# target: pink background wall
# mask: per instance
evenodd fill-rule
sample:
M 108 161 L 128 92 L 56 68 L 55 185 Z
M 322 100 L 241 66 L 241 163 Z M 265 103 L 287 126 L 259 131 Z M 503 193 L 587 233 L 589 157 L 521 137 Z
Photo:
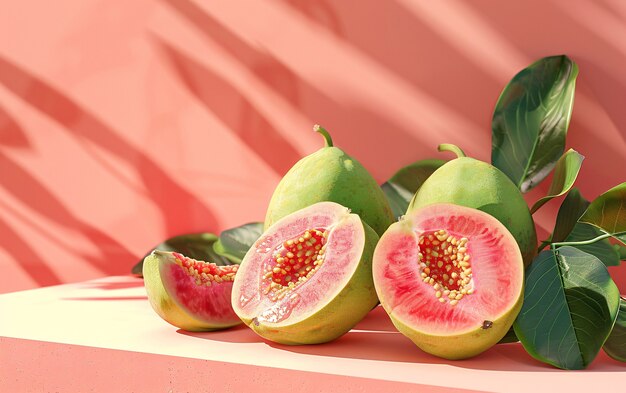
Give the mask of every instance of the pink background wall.
M 516 72 L 541 56 L 566 53 L 579 64 L 580 73 L 568 143 L 587 157 L 577 184 L 589 199 L 626 179 L 626 3 L 619 1 L 437 1 L 247 1 L 138 0 L 126 3 L 97 0 L 3 1 L 0 6 L 0 269 L 0 293 L 127 272 L 148 249 L 168 236 L 188 232 L 220 230 L 264 217 L 264 209 L 279 178 L 298 158 L 319 148 L 323 142 L 310 129 L 317 121 L 332 131 L 336 143 L 358 159 L 382 182 L 399 167 L 418 159 L 436 156 L 436 145 L 444 141 L 459 144 L 472 156 L 489 160 L 491 111 L 502 88 Z M 535 216 L 540 227 L 551 228 L 559 202 L 551 202 Z M 626 266 L 612 269 L 622 292 L 626 292 Z M 529 196 L 530 203 L 548 189 L 545 183 Z

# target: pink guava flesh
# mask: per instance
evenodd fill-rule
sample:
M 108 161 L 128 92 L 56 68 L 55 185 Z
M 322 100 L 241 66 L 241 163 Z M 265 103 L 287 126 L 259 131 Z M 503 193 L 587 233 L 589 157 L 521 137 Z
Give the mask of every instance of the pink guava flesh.
M 520 297 L 523 284 L 523 265 L 519 249 L 510 233 L 496 220 L 480 211 L 450 204 L 440 204 L 429 206 L 412 213 L 402 221 L 393 225 L 381 239 L 375 252 L 373 270 L 374 280 L 379 298 L 390 315 L 414 330 L 431 335 L 446 335 L 467 332 L 496 320 L 513 307 Z
M 362 224 L 358 216 L 349 213 L 349 210 L 337 204 L 321 203 L 319 207 L 289 216 L 289 224 L 283 225 L 286 221 L 280 221 L 269 229 L 255 244 L 244 260 L 233 291 L 233 302 L 240 315 L 256 318 L 254 323 L 270 323 L 279 324 L 289 318 L 290 323 L 304 319 L 324 304 L 334 299 L 353 275 L 359 263 L 365 240 Z
M 237 324 L 241 321 L 234 312 L 231 303 L 231 294 L 234 277 L 238 269 L 238 265 L 224 266 L 218 266 L 212 263 L 194 260 L 177 253 L 171 253 L 172 258 L 167 258 L 162 260 L 159 267 L 163 285 L 174 302 L 194 318 L 210 325 L 221 326 Z

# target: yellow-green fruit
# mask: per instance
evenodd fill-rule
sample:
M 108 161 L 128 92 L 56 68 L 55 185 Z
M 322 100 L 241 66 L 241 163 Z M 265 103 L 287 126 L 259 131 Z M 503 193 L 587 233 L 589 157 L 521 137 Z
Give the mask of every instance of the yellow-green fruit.
M 537 244 L 536 230 L 528 207 L 519 190 L 505 174 L 495 167 L 487 163 L 468 157 L 457 147 L 452 145 L 440 145 L 439 151 L 454 151 L 460 157 L 450 161 L 435 171 L 423 184 L 413 198 L 408 208 L 408 212 L 433 203 L 450 203 L 473 208 L 486 212 L 500 221 L 511 233 L 516 240 L 521 251 L 525 265 L 528 266 L 536 254 Z
M 375 180 L 361 164 L 342 150 L 333 146 L 331 138 L 327 131 L 316 125 L 315 130 L 324 136 L 326 144 L 323 148 L 297 162 L 282 179 L 275 190 L 270 202 L 265 219 L 265 229 L 269 228 L 272 224 L 291 213 L 316 203 L 324 201 L 330 201 L 338 203 L 349 208 L 380 235 L 393 223 L 393 215 L 389 204 L 382 190 Z

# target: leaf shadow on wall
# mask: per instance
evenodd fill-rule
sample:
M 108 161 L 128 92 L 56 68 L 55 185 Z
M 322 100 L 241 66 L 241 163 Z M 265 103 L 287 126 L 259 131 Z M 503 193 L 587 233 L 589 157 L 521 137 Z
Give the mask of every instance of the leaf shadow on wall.
M 37 285 L 42 286 L 56 285 L 62 283 L 62 279 L 45 263 L 45 259 L 35 251 L 35 249 L 8 225 L 4 220 L 0 219 L 0 247 L 4 249 L 13 259 L 18 262 L 20 267 Z
M 149 198 L 158 206 L 163 215 L 167 233 L 173 235 L 185 232 L 188 219 L 192 218 L 198 222 L 208 223 L 208 229 L 217 228 L 217 219 L 204 203 L 176 182 L 151 158 L 120 137 L 118 133 L 59 90 L 5 58 L 0 57 L 0 83 L 31 106 L 58 123 L 81 143 L 87 141 L 109 152 L 119 159 L 137 168 L 144 184 Z M 2 184 L 13 194 L 43 215 L 59 224 L 82 233 L 101 251 L 101 256 L 91 261 L 104 272 L 111 274 L 126 272 L 128 267 L 118 264 L 113 266 L 111 259 L 125 263 L 135 263 L 138 256 L 132 254 L 121 244 L 103 232 L 86 222 L 76 217 L 48 190 L 16 163 L 2 155 L 3 165 L 12 166 Z M 177 206 L 175 212 L 171 206 Z
M 23 130 L 15 120 L 5 110 L 1 105 L 0 108 L 0 147 L 6 147 L 22 149 L 28 149 L 31 145 L 26 135 Z
M 471 2 L 463 3 L 445 3 L 444 9 L 454 12 L 457 19 L 469 14 L 465 22 L 469 26 L 475 26 L 476 37 L 484 41 L 483 49 L 488 57 L 480 56 L 460 48 L 464 41 L 453 26 L 437 19 L 418 8 L 409 10 L 402 1 L 380 2 L 365 0 L 357 14 L 340 2 L 330 3 L 341 26 L 340 32 L 310 9 L 316 4 L 310 0 L 282 0 L 285 4 L 311 21 L 336 33 L 337 37 L 350 44 L 412 85 L 448 104 L 458 113 L 481 125 L 487 136 L 490 131 L 491 112 L 498 96 L 508 79 L 502 76 L 510 68 L 510 78 L 523 67 L 541 57 L 567 51 L 581 67 L 578 95 L 585 94 L 585 89 L 594 91 L 596 97 L 590 96 L 591 104 L 582 109 L 581 102 L 575 103 L 568 139 L 569 145 L 579 148 L 589 158 L 583 168 L 584 189 L 601 191 L 620 181 L 616 171 L 606 172 L 607 164 L 617 168 L 626 165 L 619 144 L 597 136 L 603 131 L 593 126 L 597 114 L 594 101 L 598 104 L 614 124 L 622 139 L 626 141 L 626 112 L 620 109 L 626 90 L 621 68 L 615 66 L 625 52 L 614 45 L 621 41 L 601 35 L 606 29 L 592 31 L 581 7 L 599 7 L 594 4 L 584 4 L 569 13 L 563 12 L 561 3 L 534 2 L 514 5 L 495 2 L 488 7 Z M 515 16 L 525 15 L 540 5 L 543 12 L 534 29 L 528 32 L 526 20 Z M 578 53 L 596 53 L 595 59 L 602 59 L 606 56 L 613 61 L 609 64 L 591 61 Z M 385 26 L 385 34 L 377 36 L 377 30 L 370 27 L 377 23 Z M 569 37 L 581 37 L 585 42 L 578 47 Z M 547 181 L 535 190 L 547 192 Z M 473 137 L 458 130 L 459 138 Z M 497 49 L 511 56 L 494 54 Z M 489 145 L 484 145 L 483 152 L 487 153 Z M 550 21 L 566 21 L 556 25 Z M 595 45 L 593 50 L 584 46 Z M 487 43 L 494 41 L 492 49 Z M 441 13 L 437 18 L 447 16 Z M 419 63 L 425 57 L 428 61 Z
M 392 152 L 394 146 L 414 146 L 416 159 L 424 154 L 432 154 L 433 150 L 427 146 L 422 146 L 413 135 L 412 131 L 390 119 L 384 118 L 357 103 L 338 102 L 330 94 L 321 90 L 303 79 L 267 51 L 254 47 L 233 33 L 217 19 L 189 0 L 163 0 L 174 10 L 196 27 L 207 39 L 215 42 L 241 63 L 262 83 L 288 103 L 294 110 L 303 114 L 315 123 L 319 123 L 330 129 L 337 143 L 351 137 L 349 153 L 355 155 L 377 178 L 382 179 L 389 175 L 378 169 L 379 157 L 385 150 Z M 209 91 L 218 91 L 209 83 L 211 79 L 205 79 L 205 88 Z M 245 92 L 238 92 L 238 99 L 245 100 Z M 222 80 L 218 82 L 214 81 L 218 87 L 227 82 Z M 294 130 L 295 137 L 302 130 Z M 208 75 L 215 75 L 210 71 L 205 69 Z
M 20 268 L 39 286 L 59 285 L 62 281 L 58 275 L 45 263 L 45 259 L 40 256 L 37 251 L 14 230 L 6 220 L 0 219 L 0 248 L 2 248 L 18 263 Z M 2 180 L 0 183 L 0 187 L 4 187 L 9 174 L 8 170 L 15 164 L 11 161 L 8 166 L 3 165 L 5 156 L 2 152 L 2 148 L 22 149 L 26 149 L 30 148 L 30 143 L 22 128 L 4 108 L 0 107 L 0 168 L 2 168 Z M 7 208 L 3 204 L 2 208 Z
M 331 24 L 327 18 L 319 17 L 321 11 L 316 9 L 316 0 L 283 0 L 283 2 L 313 22 L 325 27 L 413 85 L 418 86 L 440 100 L 449 104 L 478 124 L 488 124 L 492 108 L 485 110 L 485 91 L 493 92 L 493 98 L 488 101 L 494 103 L 504 84 L 500 77 L 503 63 L 486 66 L 484 60 L 480 63 L 465 52 L 454 48 L 463 41 L 450 41 L 455 38 L 437 31 L 425 21 L 428 15 L 417 16 L 415 9 L 409 12 L 400 1 L 388 2 L 364 1 L 359 13 L 352 12 L 340 3 L 334 3 L 323 12 L 336 13 Z M 539 57 L 555 54 L 538 48 L 527 49 L 520 43 L 527 31 L 515 26 L 511 29 L 512 7 L 508 4 L 496 3 L 486 7 L 469 2 L 456 5 L 458 14 L 469 13 L 473 16 L 467 23 L 475 23 L 481 38 L 492 39 L 514 56 L 509 61 L 512 67 L 520 59 L 527 59 L 528 64 Z M 598 95 L 598 99 L 615 125 L 626 141 L 626 113 L 618 108 L 623 99 L 613 99 L 624 95 L 625 87 L 612 73 L 585 59 L 581 59 L 575 51 L 573 56 L 587 76 L 582 75 L 583 79 L 594 77 L 593 88 L 603 93 Z M 585 26 L 585 14 L 577 18 L 571 18 L 572 23 L 558 24 L 560 33 L 570 37 L 595 35 L 598 46 L 615 45 L 615 39 L 602 39 L 600 32 L 592 30 Z M 558 7 L 566 7 L 557 1 L 556 6 L 542 3 L 543 18 L 547 20 L 560 20 L 568 17 Z M 436 65 L 437 69 L 427 73 L 415 72 L 423 66 L 414 63 L 416 50 L 429 58 L 428 64 Z M 554 26 L 541 24 L 537 25 L 529 42 L 537 40 L 536 34 L 546 36 Z M 386 25 L 385 34 L 377 36 L 377 30 L 370 28 L 377 21 Z M 524 12 L 537 5 L 517 4 L 514 9 Z M 544 47 L 560 41 L 561 37 L 554 37 Z M 510 78 L 520 69 L 511 68 Z M 336 21 L 342 26 L 337 34 Z M 394 20 L 393 24 L 384 24 L 388 20 Z M 414 41 L 406 37 L 420 37 Z M 588 3 L 587 7 L 600 7 Z M 593 133 L 587 126 L 586 132 Z M 396 56 L 403 52 L 406 56 Z
M 560 1 L 532 2 L 541 4 L 542 16 L 535 29 L 528 31 L 525 22 L 520 22 L 518 18 L 512 27 L 510 17 L 501 17 L 512 11 L 526 12 L 537 4 L 526 5 L 518 2 L 513 9 L 509 4 L 495 3 L 488 7 L 482 7 L 471 2 L 467 2 L 468 7 L 474 7 L 476 12 L 480 12 L 485 24 L 506 38 L 511 48 L 527 57 L 529 62 L 540 56 L 554 55 L 559 53 L 547 53 L 543 50 L 525 47 L 539 39 L 543 39 L 558 29 L 555 39 L 548 41 L 550 45 L 558 47 L 557 51 L 566 51 L 578 63 L 580 71 L 577 83 L 584 83 L 596 93 L 592 99 L 597 100 L 616 126 L 626 142 L 626 113 L 622 109 L 622 104 L 626 99 L 626 88 L 623 67 L 620 63 L 626 56 L 626 50 L 621 40 L 613 35 L 607 38 L 607 28 L 595 29 L 601 18 L 606 18 L 610 14 L 615 19 L 606 21 L 609 26 L 626 30 L 626 21 L 615 16 L 619 11 L 611 9 L 609 4 L 604 4 L 607 9 L 600 11 L 603 6 L 600 2 L 582 2 L 573 7 Z M 583 42 L 580 46 L 572 44 L 568 37 L 579 37 Z M 576 105 L 575 101 L 572 121 L 576 119 Z M 591 135 L 595 131 L 586 126 L 587 130 Z M 557 25 L 546 21 L 560 21 Z M 622 4 L 622 11 L 626 11 Z M 517 26 L 518 22 L 524 26 Z M 622 46 L 617 46 L 616 41 Z
M 265 116 L 258 111 L 247 98 L 228 82 L 220 76 L 162 40 L 155 38 L 156 43 L 163 54 L 172 65 L 176 73 L 188 89 L 207 109 L 218 117 L 238 139 L 254 152 L 274 171 L 281 176 L 299 159 L 300 155 L 290 142 L 281 135 L 272 125 Z
M 580 173 L 578 186 L 588 195 L 596 195 L 622 181 L 619 171 L 606 169 L 626 167 L 626 158 L 621 147 L 626 139 L 626 112 L 622 109 L 626 96 L 623 68 L 620 62 L 626 52 L 618 53 L 615 46 L 599 33 L 591 30 L 586 24 L 592 12 L 585 14 L 585 7 L 598 7 L 595 3 L 583 2 L 565 12 L 566 5 L 561 2 L 534 2 L 541 4 L 542 14 L 535 29 L 528 31 L 524 20 L 501 17 L 511 12 L 518 15 L 529 11 L 529 7 L 521 3 L 516 3 L 514 9 L 503 3 L 495 3 L 488 7 L 480 7 L 468 1 L 468 7 L 474 7 L 480 13 L 485 25 L 505 38 L 511 52 L 521 53 L 530 62 L 541 56 L 553 55 L 555 51 L 545 47 L 557 47 L 558 52 L 565 51 L 578 63 L 580 71 L 577 81 L 577 92 L 567 139 L 568 145 L 576 149 L 587 157 Z M 600 136 L 605 134 L 605 129 L 596 125 L 604 123 L 604 115 L 613 123 L 622 140 L 613 140 Z M 559 31 L 552 40 L 536 49 L 531 44 L 550 36 L 556 27 Z M 580 46 L 569 37 L 579 37 L 581 42 Z M 622 28 L 626 28 L 626 22 L 621 21 Z M 551 21 L 561 21 L 556 25 Z M 602 62 L 605 57 L 610 61 Z
M 382 2 L 375 0 L 364 0 L 359 3 L 359 11 L 355 13 L 350 4 L 340 2 L 320 3 L 316 0 L 280 0 L 289 8 L 317 25 L 326 29 L 338 39 L 351 46 L 367 57 L 403 80 L 407 84 L 421 91 L 474 124 L 483 125 L 491 119 L 491 113 L 479 110 L 483 104 L 476 98 L 479 91 L 494 90 L 494 103 L 501 88 L 496 78 L 486 70 L 475 64 L 438 32 L 433 30 L 429 25 L 415 16 L 397 1 Z M 429 124 L 419 124 L 420 128 L 428 132 Z M 380 29 L 372 26 L 384 26 L 383 35 Z M 434 151 L 435 146 L 429 148 Z
M 587 82 L 587 87 L 592 93 L 589 97 L 595 101 L 614 125 L 616 130 L 618 131 L 623 143 L 626 143 L 626 111 L 623 110 L 624 102 L 626 102 L 626 85 L 622 81 L 603 69 L 598 63 L 598 59 L 591 59 L 584 56 L 576 56 L 575 60 L 578 64 L 581 70 L 587 70 L 590 75 L 587 79 L 592 83 Z M 613 149 L 618 156 L 624 157 L 623 152 L 616 150 L 613 145 Z M 588 126 L 583 126 L 588 133 L 599 132 L 594 130 L 590 130 Z M 606 151 L 604 147 L 598 150 L 598 155 Z M 577 121 L 575 115 L 575 108 L 572 121 Z M 573 107 L 576 108 L 576 102 Z
M 282 0 L 296 10 L 311 20 L 324 26 L 333 33 L 336 37 L 343 37 L 346 33 L 343 25 L 337 12 L 329 2 L 325 0 Z
M 125 273 L 128 268 L 110 263 L 112 258 L 123 260 L 135 259 L 134 255 L 123 245 L 99 229 L 76 217 L 66 208 L 60 200 L 25 169 L 16 162 L 0 151 L 0 165 L 4 172 L 0 186 L 33 210 L 60 225 L 78 231 L 89 239 L 93 245 L 101 251 L 99 257 L 83 255 L 81 257 L 103 272 L 109 274 L 116 274 Z M 22 238 L 22 242 L 11 242 L 3 238 L 0 242 L 6 242 L 6 248 L 14 251 L 14 255 L 17 261 L 26 266 L 30 263 L 26 253 L 22 256 L 21 251 L 28 242 Z
M 553 14 L 559 13 L 570 19 L 570 23 L 558 27 L 567 29 L 566 34 L 577 37 L 583 37 L 595 41 L 597 51 L 590 53 L 586 50 L 584 56 L 576 54 L 576 59 L 580 66 L 581 72 L 589 72 L 590 86 L 602 107 L 621 133 L 622 138 L 626 143 L 626 113 L 623 109 L 623 104 L 626 100 L 626 79 L 623 64 L 626 59 L 626 46 L 622 35 L 626 30 L 626 20 L 623 16 L 626 12 L 626 4 L 622 2 L 581 2 L 570 8 L 569 4 L 553 0 Z

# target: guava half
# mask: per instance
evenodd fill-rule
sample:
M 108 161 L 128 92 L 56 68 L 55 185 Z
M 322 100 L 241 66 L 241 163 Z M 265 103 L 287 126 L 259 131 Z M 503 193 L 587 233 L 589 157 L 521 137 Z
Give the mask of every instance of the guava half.
M 345 207 L 333 202 L 320 202 L 295 212 L 274 223 L 257 241 L 244 257 L 234 282 L 232 293 L 232 303 L 236 314 L 259 335 L 271 341 L 290 345 L 323 343 L 333 340 L 347 332 L 367 314 L 377 302 L 377 298 L 372 278 L 371 263 L 373 250 L 378 239 L 377 234 L 355 214 Z
M 155 250 L 144 259 L 143 270 L 144 282 L 150 303 L 154 310 L 166 321 L 175 326 L 188 331 L 207 331 L 227 328 L 242 323 L 231 307 L 231 292 L 238 265 L 219 266 L 214 263 L 194 260 L 176 252 L 168 252 Z
M 452 204 L 433 204 L 412 211 L 391 226 L 381 238 L 375 250 L 373 262 L 373 276 L 378 297 L 397 329 L 424 351 L 448 359 L 461 359 L 477 355 L 498 342 L 508 331 L 522 306 L 524 271 L 523 259 L 516 241 L 507 229 L 494 217 L 479 210 Z

